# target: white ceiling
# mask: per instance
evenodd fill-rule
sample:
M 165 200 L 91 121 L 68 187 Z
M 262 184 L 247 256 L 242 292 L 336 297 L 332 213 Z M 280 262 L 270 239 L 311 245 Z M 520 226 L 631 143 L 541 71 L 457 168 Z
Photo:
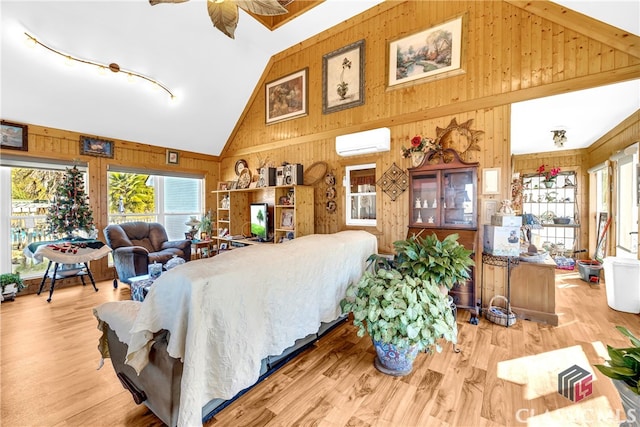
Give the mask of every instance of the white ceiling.
M 20 1 L 0 0 L 2 32 L 0 59 L 0 116 L 5 120 L 32 123 L 98 136 L 122 139 L 160 146 L 217 155 L 221 152 L 271 56 L 381 2 L 381 0 L 329 0 L 272 32 L 242 11 L 234 39 L 228 38 L 211 25 L 204 0 L 192 0 L 186 3 L 150 6 L 146 0 Z M 619 94 L 594 88 L 594 95 L 586 99 L 578 99 L 572 94 L 514 105 L 512 130 L 513 152 L 553 151 L 550 131 L 560 125 L 567 130 L 566 149 L 587 146 L 634 111 L 640 107 L 640 80 L 631 86 L 624 86 Z M 41 49 L 27 49 L 24 42 L 23 31 L 29 31 L 51 46 L 73 55 L 102 63 L 116 62 L 122 67 L 158 79 L 177 95 L 177 100 L 170 103 L 166 94 L 143 82 L 132 84 L 120 81 L 117 74 L 89 72 L 80 65 L 68 66 L 60 58 Z M 640 34 L 640 0 L 596 1 L 565 1 L 560 3 L 636 34 Z M 603 103 L 605 99 L 612 99 L 612 105 Z

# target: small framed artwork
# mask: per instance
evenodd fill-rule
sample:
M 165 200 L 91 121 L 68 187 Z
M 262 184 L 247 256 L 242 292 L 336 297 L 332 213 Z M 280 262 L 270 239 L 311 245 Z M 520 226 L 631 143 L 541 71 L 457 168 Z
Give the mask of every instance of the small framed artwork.
M 80 153 L 84 155 L 90 155 L 94 156 L 103 157 L 114 158 L 114 141 L 105 140 L 86 136 L 80 136 Z
M 228 190 L 228 182 L 226 181 L 220 181 L 218 184 L 218 190 Z
M 482 171 L 482 193 L 485 195 L 500 194 L 500 168 L 484 168 Z
M 392 42 L 389 44 L 388 85 L 392 86 L 429 77 L 443 77 L 443 73 L 457 74 L 461 68 L 462 32 L 462 16 L 450 21 Z
M 482 205 L 483 203 L 483 216 L 485 224 L 490 224 L 491 222 L 491 217 L 497 213 L 498 211 L 498 201 L 496 200 L 483 200 Z
M 179 163 L 179 152 L 174 150 L 167 150 L 166 153 L 166 162 L 167 164 L 171 164 L 178 165 Z
M 221 243 L 220 245 L 220 249 L 221 251 L 229 249 L 228 248 L 228 244 L 226 243 Z
M 18 124 L 9 122 L 3 120 L 1 123 L 1 148 L 20 150 L 24 151 L 28 151 L 28 129 L 27 125 Z
M 308 81 L 308 68 L 304 69 L 266 84 L 265 96 L 266 102 L 266 123 L 269 124 L 308 115 L 307 89 Z
M 294 226 L 293 221 L 293 212 L 290 210 L 284 210 L 281 215 L 281 228 L 286 229 L 293 229 Z
M 323 56 L 323 113 L 326 114 L 345 109 L 361 105 L 364 103 L 364 50 L 365 43 L 364 39 L 344 47 Z

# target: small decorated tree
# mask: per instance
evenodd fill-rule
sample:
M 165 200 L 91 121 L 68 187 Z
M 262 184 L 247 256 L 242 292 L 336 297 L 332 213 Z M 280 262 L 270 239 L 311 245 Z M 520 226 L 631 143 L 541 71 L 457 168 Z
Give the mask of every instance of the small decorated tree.
M 71 238 L 73 233 L 81 230 L 91 233 L 95 228 L 92 211 L 88 203 L 88 197 L 85 192 L 84 184 L 84 180 L 81 172 L 75 167 L 67 169 L 65 177 L 57 190 L 47 215 L 47 219 L 52 231 L 50 232 L 62 235 L 62 237 Z

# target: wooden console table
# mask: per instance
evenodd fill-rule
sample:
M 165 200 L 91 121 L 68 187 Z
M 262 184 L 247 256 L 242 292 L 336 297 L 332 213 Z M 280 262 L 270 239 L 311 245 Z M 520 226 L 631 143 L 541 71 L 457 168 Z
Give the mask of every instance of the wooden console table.
M 541 263 L 521 262 L 518 267 L 513 269 L 512 274 L 512 278 L 511 301 L 512 309 L 518 318 L 540 322 L 549 324 L 554 326 L 558 326 L 558 316 L 555 310 L 556 305 L 555 300 L 555 275 L 556 263 L 550 258 L 546 258 L 548 259 Z
M 41 242 L 29 245 L 24 251 L 26 256 L 32 258 L 37 262 L 42 262 L 44 258 L 48 259 L 49 263 L 43 277 L 37 294 L 40 295 L 44 287 L 47 278 L 51 279 L 49 295 L 47 302 L 51 302 L 56 280 L 63 280 L 72 277 L 80 277 L 83 285 L 85 285 L 84 279 L 84 275 L 88 275 L 96 292 L 98 291 L 93 276 L 89 267 L 89 262 L 95 260 L 102 258 L 111 252 L 111 248 L 97 240 L 83 240 L 68 240 Z M 82 264 L 84 268 L 71 269 L 71 274 L 64 274 L 64 269 L 60 269 L 60 265 L 72 265 L 74 264 Z M 55 267 L 50 274 L 52 263 Z

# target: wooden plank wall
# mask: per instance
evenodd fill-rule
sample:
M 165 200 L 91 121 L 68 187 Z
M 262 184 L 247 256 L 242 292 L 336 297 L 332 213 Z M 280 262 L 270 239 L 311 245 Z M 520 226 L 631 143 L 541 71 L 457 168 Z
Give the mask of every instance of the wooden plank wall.
M 410 167 L 409 160 L 401 157 L 401 146 L 407 146 L 414 134 L 436 137 L 436 127 L 446 127 L 454 118 L 459 124 L 473 119 L 472 128 L 484 132 L 479 141 L 481 151 L 472 153 L 471 160 L 479 162 L 481 167 L 501 167 L 501 195 L 480 198 L 479 209 L 482 214 L 482 201 L 491 198 L 499 200 L 510 197 L 510 104 L 516 102 L 640 77 L 640 59 L 633 53 L 639 38 L 603 26 L 610 34 L 586 34 L 581 15 L 549 2 L 489 1 L 461 1 L 387 1 L 273 57 L 266 69 L 221 156 L 221 177 L 225 180 L 235 179 L 234 164 L 240 158 L 246 159 L 253 171 L 266 157 L 275 167 L 283 162 L 300 163 L 308 167 L 317 160 L 326 161 L 341 183 L 346 165 L 375 161 L 378 165 L 378 178 L 394 163 L 404 169 Z M 460 16 L 463 20 L 462 74 L 420 81 L 392 87 L 387 86 L 388 43 Z M 328 114 L 322 114 L 322 56 L 361 39 L 365 39 L 365 105 Z M 265 124 L 265 84 L 305 68 L 309 69 L 308 116 L 269 125 Z M 335 154 L 334 143 L 336 135 L 389 126 L 391 130 L 391 151 L 374 156 L 341 158 Z M 393 241 L 406 236 L 409 211 L 408 194 L 404 193 L 394 203 L 379 190 L 378 196 L 382 206 L 377 232 L 381 251 L 391 251 Z M 316 185 L 316 232 L 327 233 L 345 229 L 343 205 L 334 213 L 325 212 L 325 186 L 322 182 Z M 586 154 L 572 153 L 565 158 L 569 163 L 562 165 L 583 171 Z M 500 271 L 487 279 L 502 284 Z M 344 200 L 344 191 L 338 184 L 338 201 Z
M 35 159 L 71 162 L 77 161 L 88 166 L 88 179 L 87 192 L 100 238 L 104 237 L 102 231 L 107 224 L 108 212 L 107 181 L 107 172 L 110 167 L 117 166 L 152 171 L 175 171 L 181 173 L 200 175 L 205 177 L 205 197 L 207 206 L 215 206 L 214 195 L 210 192 L 215 189 L 219 180 L 219 165 L 217 157 L 179 150 L 179 165 L 166 165 L 166 148 L 101 136 L 84 134 L 78 132 L 45 127 L 34 124 L 28 124 L 28 151 L 0 150 L 0 155 L 4 157 L 17 156 L 23 159 Z M 114 141 L 114 157 L 110 158 L 80 155 L 80 135 L 95 137 Z M 92 262 L 91 269 L 97 280 L 103 280 L 115 277 L 113 271 L 107 266 L 107 258 Z M 30 281 L 29 291 L 39 284 L 39 279 Z

